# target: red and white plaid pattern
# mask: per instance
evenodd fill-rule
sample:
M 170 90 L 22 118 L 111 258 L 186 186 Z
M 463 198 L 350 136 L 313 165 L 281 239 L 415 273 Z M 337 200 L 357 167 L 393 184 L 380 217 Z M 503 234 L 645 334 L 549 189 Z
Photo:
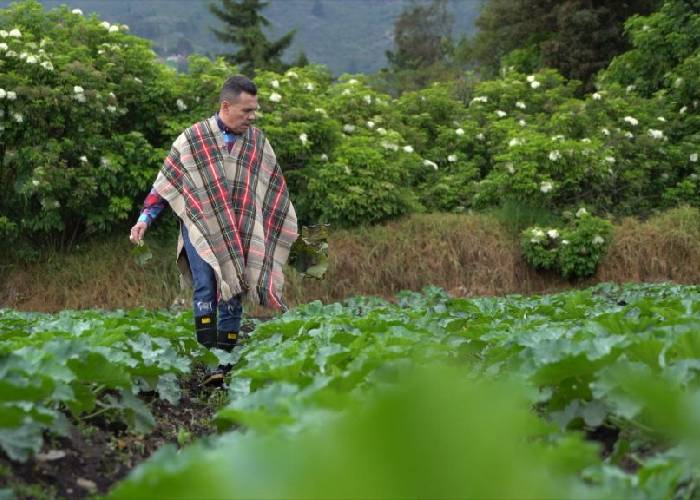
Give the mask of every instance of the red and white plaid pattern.
M 264 305 L 285 309 L 281 294 L 284 282 L 282 268 L 287 260 L 291 246 L 298 236 L 296 214 L 290 200 L 285 180 L 272 148 L 261 130 L 251 126 L 228 153 L 223 134 L 218 127 L 215 116 L 192 126 L 177 138 L 154 184 L 154 188 L 165 199 L 187 228 L 192 243 L 200 256 L 213 267 L 218 279 L 221 298 L 226 300 L 241 292 L 247 293 L 249 299 Z M 186 282 L 191 279 L 180 240 L 178 247 L 179 265 Z

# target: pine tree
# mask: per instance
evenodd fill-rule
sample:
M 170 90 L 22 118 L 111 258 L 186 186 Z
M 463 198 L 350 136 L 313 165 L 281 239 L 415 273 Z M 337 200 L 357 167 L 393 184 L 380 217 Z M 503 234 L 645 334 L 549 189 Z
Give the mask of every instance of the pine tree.
M 256 69 L 283 71 L 290 66 L 282 62 L 282 54 L 291 44 L 296 31 L 291 31 L 274 42 L 269 41 L 262 30 L 271 23 L 260 13 L 269 4 L 262 0 L 221 0 L 221 6 L 209 4 L 210 11 L 225 24 L 224 30 L 212 29 L 218 39 L 223 42 L 237 46 L 237 53 L 225 55 L 227 60 L 239 66 L 242 73 L 252 77 Z
M 444 59 L 451 47 L 451 39 L 453 20 L 446 7 L 446 0 L 433 0 L 431 4 L 414 4 L 400 14 L 394 26 L 394 41 L 396 48 L 395 52 L 387 51 L 386 55 L 393 70 L 414 70 L 428 67 Z
M 453 17 L 447 10 L 447 0 L 433 0 L 430 4 L 413 3 L 400 14 L 395 23 L 394 30 L 394 39 L 395 51 L 387 51 L 386 55 L 391 67 L 379 73 L 379 81 L 375 82 L 377 86 L 390 93 L 396 95 L 405 91 L 424 87 L 431 82 L 452 78 L 455 69 L 450 62 L 453 50 L 452 33 Z

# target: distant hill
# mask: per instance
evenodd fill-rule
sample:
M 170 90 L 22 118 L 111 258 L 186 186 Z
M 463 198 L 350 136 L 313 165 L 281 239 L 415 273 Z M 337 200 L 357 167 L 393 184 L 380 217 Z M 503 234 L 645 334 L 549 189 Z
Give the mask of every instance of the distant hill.
M 286 60 L 294 60 L 301 50 L 305 51 L 311 62 L 326 64 L 335 75 L 345 72 L 374 72 L 386 65 L 385 51 L 392 48 L 393 25 L 396 18 L 405 7 L 411 4 L 411 0 L 269 0 L 269 6 L 263 13 L 271 22 L 270 37 L 276 37 L 292 29 L 298 29 L 294 44 L 286 54 Z M 127 24 L 133 34 L 152 40 L 157 53 L 163 56 L 197 53 L 213 56 L 232 49 L 217 41 L 209 27 L 222 27 L 208 9 L 209 0 L 40 0 L 48 9 L 63 4 L 80 9 L 87 15 L 94 12 L 107 21 Z M 475 21 L 482 0 L 450 0 L 450 10 L 455 17 L 454 35 L 471 34 L 475 29 Z M 12 1 L 0 0 L 0 7 L 7 7 Z

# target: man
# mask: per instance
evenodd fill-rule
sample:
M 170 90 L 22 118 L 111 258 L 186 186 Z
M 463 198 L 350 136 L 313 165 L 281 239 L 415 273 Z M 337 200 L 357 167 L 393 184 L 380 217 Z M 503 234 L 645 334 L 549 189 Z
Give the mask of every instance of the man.
M 183 280 L 193 285 L 193 304 L 197 341 L 209 348 L 216 347 L 229 351 L 235 346 L 238 339 L 242 313 L 243 296 L 265 305 L 285 309 L 281 296 L 283 281 L 282 267 L 288 258 L 291 245 L 297 239 L 297 224 L 295 211 L 290 201 L 285 180 L 272 148 L 261 130 L 253 126 L 258 106 L 256 85 L 245 76 L 233 76 L 226 81 L 220 93 L 219 110 L 215 115 L 188 128 L 176 140 L 147 197 L 137 223 L 131 228 L 130 239 L 136 245 L 142 240 L 147 229 L 168 202 L 181 222 L 176 257 Z

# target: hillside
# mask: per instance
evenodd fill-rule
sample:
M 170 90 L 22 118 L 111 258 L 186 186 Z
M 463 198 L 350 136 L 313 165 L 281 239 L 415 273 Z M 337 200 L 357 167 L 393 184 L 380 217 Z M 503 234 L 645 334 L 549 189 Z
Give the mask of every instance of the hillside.
M 269 0 L 269 5 L 264 13 L 271 23 L 270 36 L 277 37 L 293 29 L 298 30 L 295 42 L 287 54 L 287 60 L 294 59 L 301 50 L 305 51 L 310 61 L 325 64 L 336 74 L 347 72 L 374 72 L 386 65 L 385 51 L 391 49 L 394 20 L 411 0 Z M 94 12 L 107 21 L 128 24 L 133 34 L 152 40 L 156 51 L 161 55 L 185 54 L 193 52 L 210 55 L 220 54 L 228 49 L 217 41 L 209 28 L 220 24 L 207 8 L 209 0 L 126 0 L 120 1 L 88 0 L 41 0 L 48 9 L 67 3 L 72 8 L 80 8 L 87 15 Z M 454 34 L 459 35 L 473 32 L 481 0 L 451 0 L 450 9 L 454 16 Z M 0 0 L 0 7 L 7 7 L 12 1 Z

